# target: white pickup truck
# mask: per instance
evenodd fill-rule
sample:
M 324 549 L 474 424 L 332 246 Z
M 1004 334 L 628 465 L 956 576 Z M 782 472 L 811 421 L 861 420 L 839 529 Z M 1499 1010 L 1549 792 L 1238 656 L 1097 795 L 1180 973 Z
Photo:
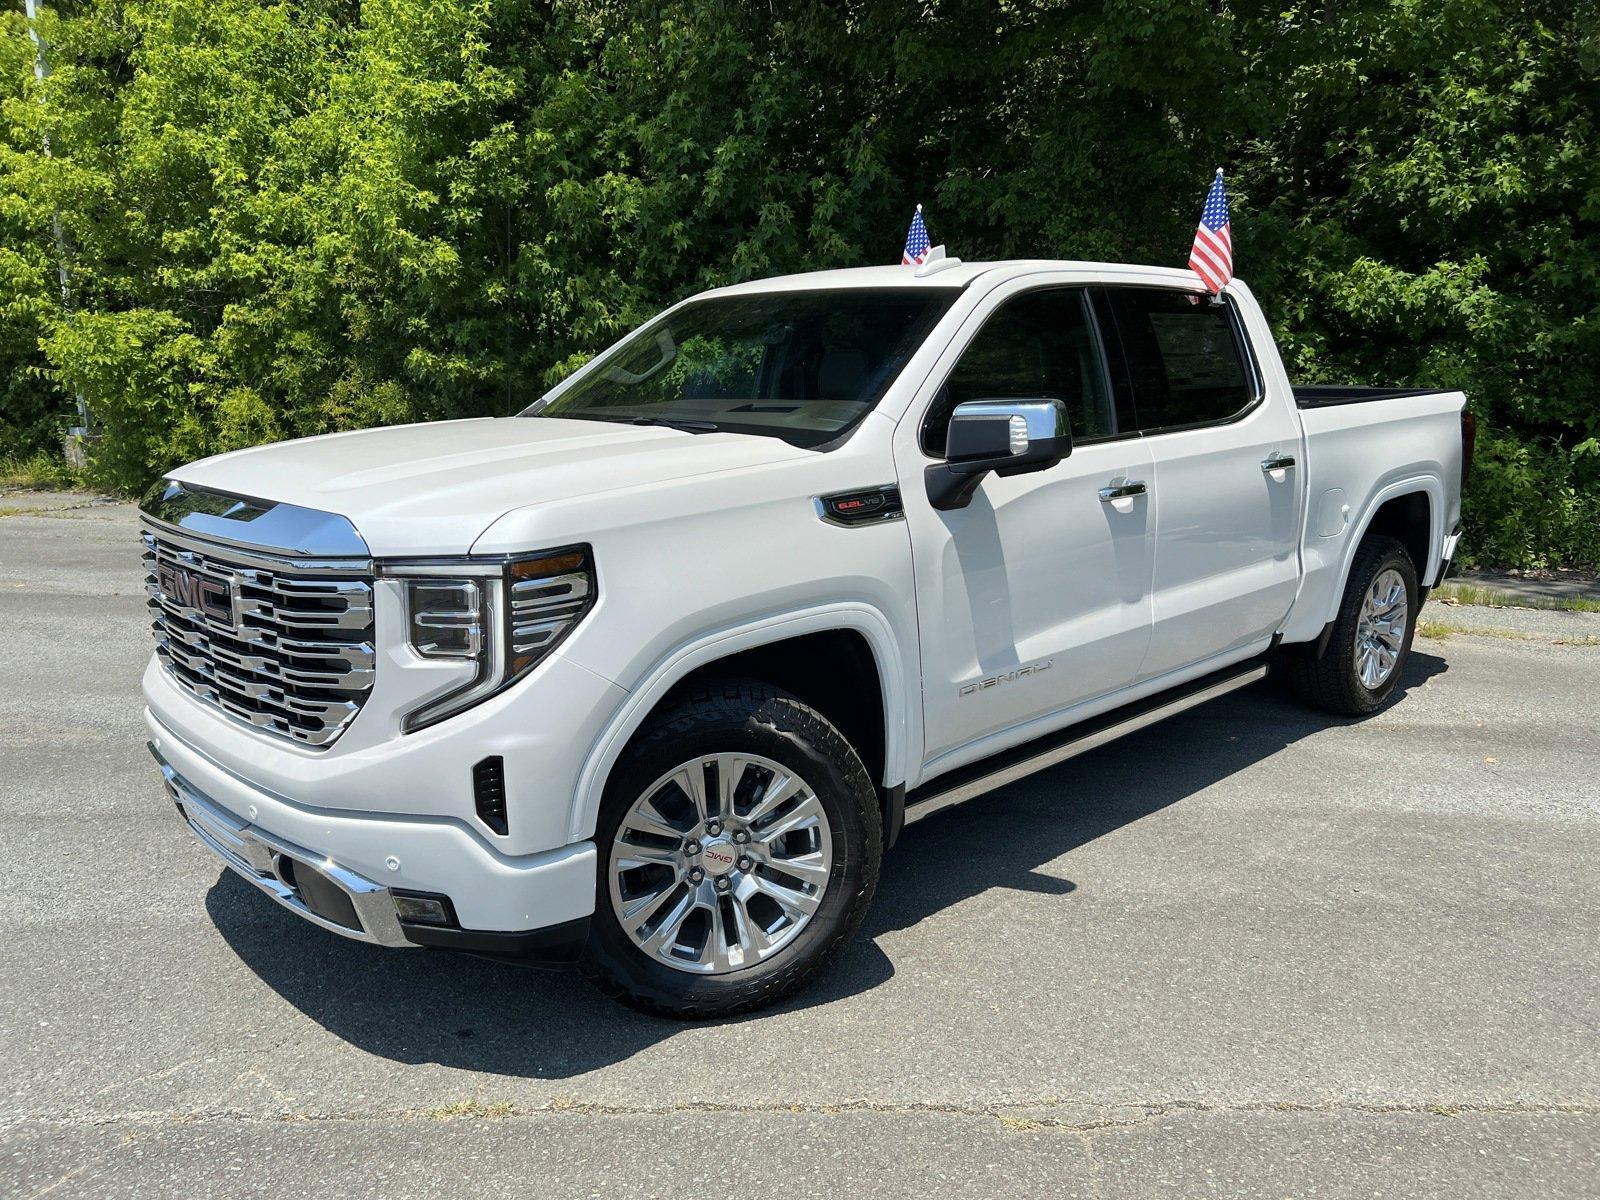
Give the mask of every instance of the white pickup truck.
M 763 1006 L 811 979 L 854 934 L 873 895 L 882 855 L 907 823 L 1262 677 L 1276 664 L 1301 698 L 1338 714 L 1363 715 L 1385 703 L 1404 670 L 1420 604 L 1450 566 L 1472 436 L 1461 393 L 1291 387 L 1258 304 L 1237 280 L 1212 299 L 1188 271 L 1074 262 L 932 263 L 812 273 L 713 290 L 672 307 L 516 415 L 345 433 L 225 454 L 174 471 L 143 500 L 143 540 L 156 651 L 144 679 L 150 745 L 182 817 L 224 863 L 299 916 L 334 933 L 380 945 L 441 947 L 580 968 L 609 994 L 653 1012 L 709 1017 Z

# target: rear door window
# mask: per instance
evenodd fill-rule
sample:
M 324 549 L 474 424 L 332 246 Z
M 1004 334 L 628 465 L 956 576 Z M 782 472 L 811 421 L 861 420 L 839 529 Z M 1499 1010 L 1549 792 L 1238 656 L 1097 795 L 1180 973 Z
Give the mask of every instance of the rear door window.
M 1105 289 L 1098 309 L 1104 322 L 1112 325 L 1121 360 L 1113 374 L 1118 391 L 1126 391 L 1142 431 L 1148 433 L 1222 422 L 1241 414 L 1254 403 L 1257 389 L 1231 303 L 1214 303 L 1204 294 L 1156 288 L 1115 287 Z

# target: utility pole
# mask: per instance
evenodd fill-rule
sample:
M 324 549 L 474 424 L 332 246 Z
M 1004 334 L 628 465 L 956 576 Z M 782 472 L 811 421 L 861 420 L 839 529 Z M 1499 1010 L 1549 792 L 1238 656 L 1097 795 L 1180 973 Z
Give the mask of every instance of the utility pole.
M 57 255 L 58 277 L 64 313 L 70 322 L 72 311 L 68 244 L 58 207 L 53 207 L 52 222 Z M 39 6 L 37 0 L 24 0 L 30 36 L 35 49 L 35 80 L 41 84 L 50 76 L 45 44 L 38 31 Z M 74 448 L 80 458 L 83 451 L 82 443 L 89 435 L 90 415 L 86 400 L 80 391 L 75 394 L 79 425 L 69 430 L 69 457 L 73 456 Z M 43 153 L 48 158 L 53 155 L 47 132 L 43 137 Z

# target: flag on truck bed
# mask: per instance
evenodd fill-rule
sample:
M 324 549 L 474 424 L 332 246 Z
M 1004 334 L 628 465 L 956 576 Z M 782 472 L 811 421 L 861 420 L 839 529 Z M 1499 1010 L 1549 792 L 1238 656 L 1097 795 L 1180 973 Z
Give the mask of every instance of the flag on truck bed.
M 930 249 L 930 240 L 922 216 L 922 206 L 918 203 L 915 214 L 907 234 L 902 256 L 902 265 L 920 265 L 927 259 Z
M 1219 168 L 1206 198 L 1191 250 L 1189 264 L 1212 294 L 1217 294 L 1233 275 L 1230 211 L 1223 181 L 1223 171 Z

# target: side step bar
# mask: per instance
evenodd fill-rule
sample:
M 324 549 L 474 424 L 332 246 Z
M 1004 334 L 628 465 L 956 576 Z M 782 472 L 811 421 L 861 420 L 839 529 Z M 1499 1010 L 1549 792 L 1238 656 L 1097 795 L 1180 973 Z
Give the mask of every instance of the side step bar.
M 1254 659 L 1205 676 L 1180 687 L 1035 740 L 941 776 L 906 795 L 904 825 L 910 825 L 929 816 L 1056 765 L 1085 752 L 1266 678 L 1269 664 L 1260 659 Z

